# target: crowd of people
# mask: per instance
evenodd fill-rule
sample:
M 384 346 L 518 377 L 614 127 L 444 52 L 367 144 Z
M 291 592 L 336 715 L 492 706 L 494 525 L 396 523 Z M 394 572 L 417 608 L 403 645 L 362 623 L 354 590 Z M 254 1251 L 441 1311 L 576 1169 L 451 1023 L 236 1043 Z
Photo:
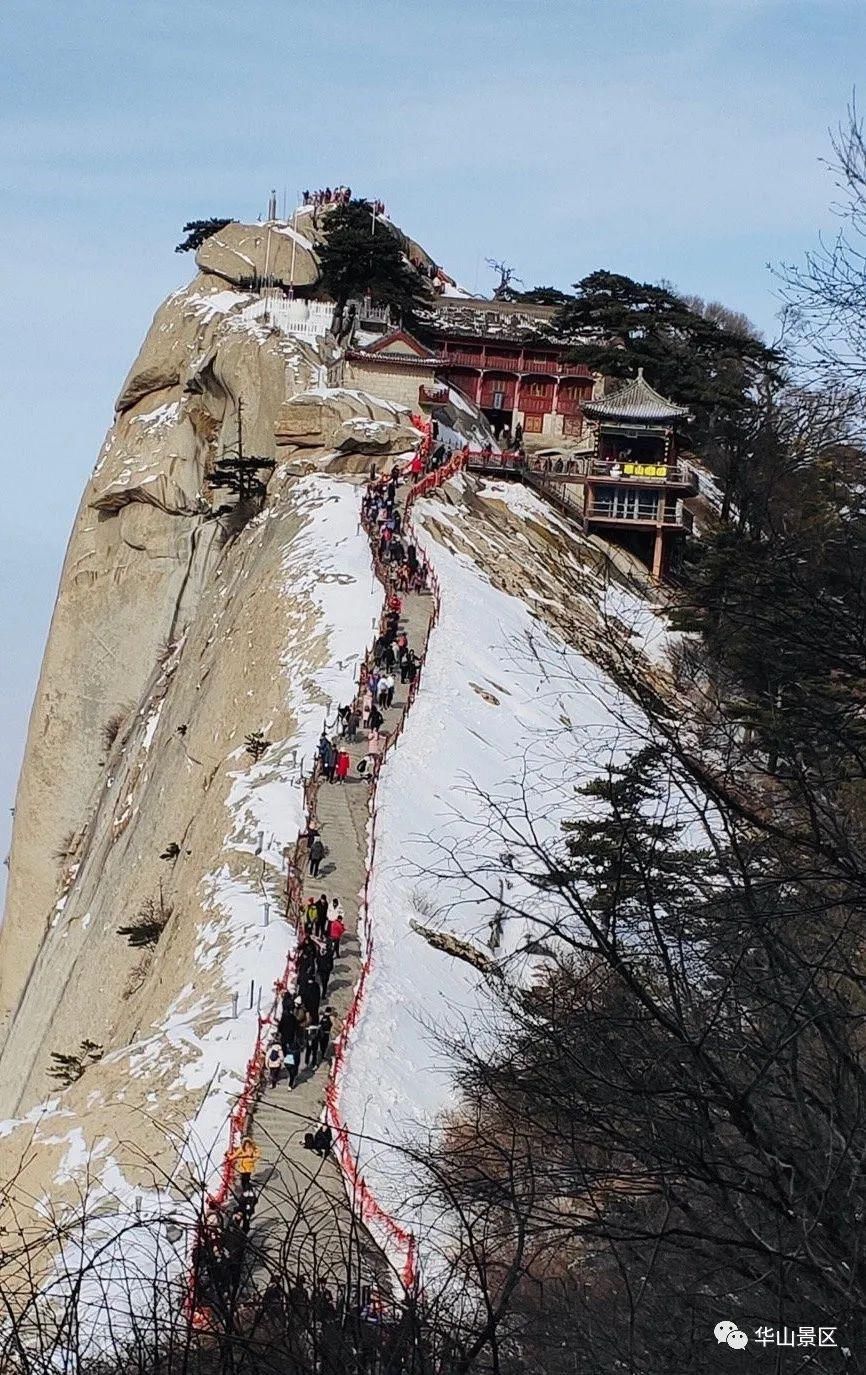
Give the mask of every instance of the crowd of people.
M 339 898 L 321 894 L 306 900 L 296 960 L 296 974 L 283 995 L 279 1019 L 265 1051 L 265 1067 L 271 1088 L 276 1088 L 284 1076 L 289 1091 L 293 1089 L 302 1067 L 312 1073 L 327 1060 L 334 1022 L 334 1008 L 325 1000 L 336 960 L 340 958 L 341 942 L 346 930 L 343 908 Z M 317 833 L 309 849 L 321 841 Z
M 303 206 L 313 206 L 317 208 L 328 205 L 347 204 L 351 198 L 351 188 L 347 186 L 337 186 L 333 188 L 329 187 L 314 191 L 304 190 L 303 195 Z
M 398 465 L 394 465 L 390 472 L 380 477 L 373 470 L 363 496 L 361 511 L 362 522 L 370 538 L 390 595 L 387 621 L 393 620 L 394 624 L 389 630 L 387 622 L 385 633 L 392 639 L 397 639 L 397 624 L 401 607 L 394 599 L 397 593 L 420 591 L 426 587 L 426 573 L 415 544 L 403 531 L 401 514 L 396 503 L 396 496 L 401 477 Z M 417 454 L 408 470 L 413 478 L 426 471 L 425 462 Z
M 332 733 L 324 729 L 316 749 L 315 776 L 320 784 L 344 785 L 351 776 L 352 756 L 347 748 L 366 736 L 366 754 L 357 763 L 357 775 L 373 779 L 388 739 L 384 729 L 385 713 L 394 708 L 397 684 L 413 686 L 420 668 L 417 657 L 401 624 L 402 592 L 423 590 L 427 584 L 426 567 L 404 526 L 397 495 L 404 477 L 398 464 L 380 476 L 373 465 L 362 499 L 362 520 L 387 589 L 386 605 L 375 642 L 362 668 L 357 698 L 339 707 Z M 279 1017 L 264 1050 L 264 1070 L 270 1089 L 292 1091 L 302 1073 L 312 1075 L 330 1056 L 336 1009 L 327 1001 L 328 989 L 347 929 L 341 898 L 323 892 L 303 899 L 294 975 L 282 996 Z M 257 1202 L 253 1179 L 261 1154 L 252 1136 L 245 1136 L 229 1157 L 238 1184 L 227 1209 L 212 1203 L 207 1210 L 199 1245 L 199 1268 L 207 1302 L 224 1301 L 240 1284 L 245 1243 Z M 307 877 L 316 879 L 328 853 L 315 815 L 311 815 L 305 834 Z M 325 1158 L 333 1145 L 331 1127 L 326 1122 L 304 1135 L 304 1147 Z M 406 474 L 411 480 L 420 471 L 414 462 Z
M 312 191 L 308 189 L 303 191 L 303 205 L 312 207 L 316 210 L 323 207 L 348 204 L 352 198 L 351 187 L 341 185 Z M 386 216 L 386 205 L 381 199 L 368 202 L 372 214 L 379 216 Z

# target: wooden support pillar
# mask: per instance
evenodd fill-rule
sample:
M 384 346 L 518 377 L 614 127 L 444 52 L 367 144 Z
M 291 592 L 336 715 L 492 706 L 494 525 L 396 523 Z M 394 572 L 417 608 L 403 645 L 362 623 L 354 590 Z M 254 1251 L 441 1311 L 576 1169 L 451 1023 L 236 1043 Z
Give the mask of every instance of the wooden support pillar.
M 661 580 L 663 567 L 664 549 L 664 531 L 660 524 L 656 529 L 653 552 L 652 575 L 656 580 Z

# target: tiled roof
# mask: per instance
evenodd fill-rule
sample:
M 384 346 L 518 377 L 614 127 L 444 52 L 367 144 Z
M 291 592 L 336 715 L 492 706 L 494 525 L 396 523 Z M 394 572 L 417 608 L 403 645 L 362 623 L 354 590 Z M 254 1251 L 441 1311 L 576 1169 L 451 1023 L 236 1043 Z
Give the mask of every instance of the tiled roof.
M 688 418 L 689 409 L 677 405 L 657 392 L 644 380 L 643 369 L 639 367 L 637 377 L 600 400 L 584 402 L 583 410 L 586 417 L 593 420 L 603 420 L 643 421 L 649 423 L 671 423 Z
M 550 331 L 550 321 L 555 312 L 550 308 L 529 307 L 521 308 L 520 304 L 505 302 L 493 302 L 448 298 L 436 301 L 431 312 L 435 327 L 443 334 L 482 337 L 520 342 L 540 337 L 545 340 Z
M 429 369 L 435 369 L 442 366 L 442 359 L 436 355 L 420 356 L 414 353 L 394 353 L 385 351 L 373 352 L 367 349 L 350 347 L 346 351 L 346 357 L 354 362 L 366 363 L 372 367 L 381 367 L 390 364 Z

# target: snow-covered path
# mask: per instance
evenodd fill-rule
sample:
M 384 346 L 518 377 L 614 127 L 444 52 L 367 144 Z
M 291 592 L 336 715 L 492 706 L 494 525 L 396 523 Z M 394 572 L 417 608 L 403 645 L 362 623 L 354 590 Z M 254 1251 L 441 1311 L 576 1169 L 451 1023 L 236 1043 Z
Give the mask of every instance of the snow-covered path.
M 342 1292 L 344 1285 L 384 1278 L 387 1269 L 382 1246 L 397 1260 L 388 1238 L 372 1222 L 373 1239 L 359 1221 L 369 1215 L 339 1166 L 337 1154 L 347 1163 L 357 1154 L 364 1134 L 364 1121 L 347 1121 L 345 1139 L 335 1143 L 335 1154 L 324 1160 L 304 1147 L 304 1136 L 322 1123 L 329 1066 L 321 1064 L 316 1071 L 302 1069 L 292 1091 L 283 1078 L 273 1089 L 265 1086 L 255 1110 L 253 1131 L 262 1156 L 254 1181 L 261 1192 L 249 1240 L 264 1264 L 273 1264 L 282 1248 L 289 1248 L 293 1269 L 322 1278 Z M 319 880 L 302 875 L 304 896 L 339 896 L 344 909 L 347 934 L 323 1002 L 333 1007 L 335 1034 L 343 1024 L 354 999 L 372 934 L 359 929 L 364 920 L 363 899 L 371 841 L 371 820 L 375 794 L 356 766 L 366 755 L 366 737 L 353 744 L 342 742 L 353 762 L 344 784 L 318 782 L 314 811 L 327 852 Z M 404 594 L 400 627 L 417 653 L 423 648 L 434 612 L 434 599 L 429 592 Z M 411 704 L 409 684 L 400 684 L 398 676 L 393 705 L 384 711 L 384 732 L 392 740 Z M 338 1113 L 340 1081 L 331 1068 L 331 1103 Z

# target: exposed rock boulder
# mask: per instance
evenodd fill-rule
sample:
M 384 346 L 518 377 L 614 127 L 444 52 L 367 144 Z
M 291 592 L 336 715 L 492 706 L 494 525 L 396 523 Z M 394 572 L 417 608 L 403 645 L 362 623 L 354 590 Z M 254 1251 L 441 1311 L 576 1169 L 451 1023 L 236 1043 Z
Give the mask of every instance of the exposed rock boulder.
M 279 408 L 275 428 L 277 447 L 322 448 L 343 453 L 402 453 L 412 448 L 418 437 L 406 409 L 370 397 L 361 392 L 335 388 L 320 392 L 294 395 Z
M 150 394 L 120 416 L 105 447 L 96 473 L 90 506 L 97 511 L 114 512 L 135 501 L 155 506 L 168 513 L 194 514 L 204 509 L 201 493 L 201 473 L 198 459 L 199 443 L 191 417 L 184 410 L 184 400 L 175 387 Z
M 313 285 L 318 279 L 319 269 L 311 241 L 288 225 L 278 223 L 249 225 L 230 223 L 222 229 L 205 239 L 196 253 L 196 262 L 203 272 L 212 273 L 227 281 L 240 286 L 249 285 L 268 276 L 284 284 L 299 286 Z
M 197 355 L 206 347 L 225 314 L 240 310 L 253 299 L 249 294 L 226 290 L 225 282 L 214 276 L 199 275 L 187 286 L 173 293 L 158 309 L 139 353 L 122 387 L 114 407 L 121 414 L 151 393 L 179 385 L 186 377 Z
M 60 852 L 68 835 L 84 825 L 104 768 L 103 732 L 107 721 L 142 696 L 162 648 L 195 616 L 197 602 L 224 531 L 210 516 L 215 497 L 206 480 L 220 454 L 237 440 L 237 401 L 244 400 L 244 445 L 248 453 L 274 457 L 274 420 L 284 397 L 318 379 L 322 362 L 311 347 L 241 313 L 252 297 L 228 289 L 217 278 L 199 276 L 184 290 L 173 293 L 158 311 L 118 401 L 118 414 L 87 486 L 71 538 L 34 705 L 16 805 L 5 923 L 0 934 L 0 1034 L 27 981 L 58 892 Z

